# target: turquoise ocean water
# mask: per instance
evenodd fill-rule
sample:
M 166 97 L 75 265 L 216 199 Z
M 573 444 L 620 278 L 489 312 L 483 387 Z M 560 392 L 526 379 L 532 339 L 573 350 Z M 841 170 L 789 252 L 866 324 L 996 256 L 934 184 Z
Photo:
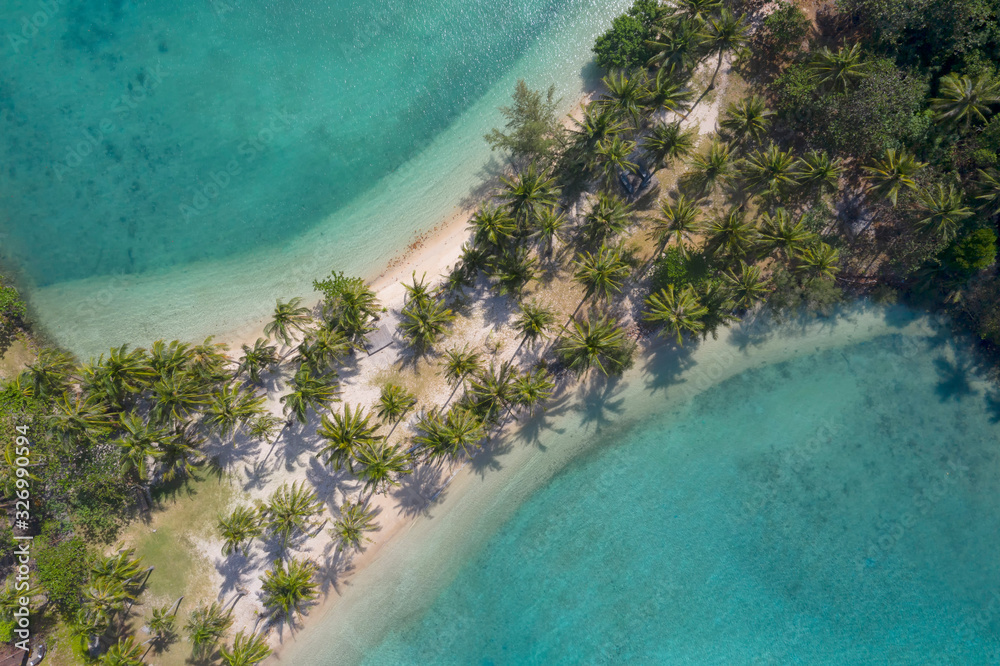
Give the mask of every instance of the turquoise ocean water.
M 519 76 L 540 88 L 556 83 L 568 106 L 582 88 L 593 39 L 626 2 L 589 0 L 461 0 L 280 2 L 276 0 L 182 0 L 163 4 L 114 0 L 7 0 L 0 9 L 0 259 L 18 269 L 42 324 L 62 343 L 87 354 L 121 341 L 147 344 L 153 337 L 197 337 L 233 328 L 268 313 L 276 296 L 310 295 L 310 281 L 336 268 L 367 276 L 375 273 L 418 232 L 428 230 L 454 209 L 477 182 L 490 156 L 481 135 L 501 121 L 495 107 L 505 102 Z
M 306 659 L 311 666 L 360 661 L 366 664 L 988 664 L 1000 660 L 1000 457 L 1000 396 L 977 379 L 970 356 L 938 336 L 891 333 L 858 343 L 812 352 L 745 371 L 685 401 L 669 401 L 656 385 L 678 367 L 672 362 L 648 369 L 644 382 L 593 396 L 546 436 L 534 457 L 544 459 L 560 440 L 575 439 L 579 454 L 534 491 L 499 491 L 444 549 L 434 546 L 430 538 L 402 558 L 395 553 L 385 557 L 406 571 L 397 577 L 380 568 L 378 581 L 359 583 L 371 599 L 319 622 L 337 636 L 327 653 Z M 482 541 L 449 554 L 463 538 Z M 421 578 L 435 578 L 440 585 L 424 587 Z M 416 594 L 428 595 L 424 603 L 410 605 Z M 698 382 L 697 364 L 686 380 Z M 463 522 L 451 513 L 439 520 Z

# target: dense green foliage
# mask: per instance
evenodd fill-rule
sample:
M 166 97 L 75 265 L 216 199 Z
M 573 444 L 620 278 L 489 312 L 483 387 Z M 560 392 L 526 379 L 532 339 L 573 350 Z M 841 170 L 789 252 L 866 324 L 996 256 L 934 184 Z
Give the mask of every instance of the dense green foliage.
M 595 60 L 600 67 L 607 69 L 629 69 L 642 66 L 654 55 L 653 49 L 646 44 L 655 36 L 655 24 L 664 11 L 656 0 L 636 0 L 627 13 L 615 18 L 610 29 L 599 37 L 594 45 Z

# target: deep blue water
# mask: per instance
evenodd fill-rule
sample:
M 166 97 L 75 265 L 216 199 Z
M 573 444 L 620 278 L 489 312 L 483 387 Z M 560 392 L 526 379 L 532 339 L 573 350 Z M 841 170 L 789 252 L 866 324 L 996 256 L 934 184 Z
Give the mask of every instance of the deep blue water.
M 653 412 L 635 424 L 602 432 L 600 445 L 533 494 L 422 613 L 390 631 L 381 644 L 367 653 L 367 664 L 997 664 L 1000 641 L 1000 468 L 997 454 L 1000 412 L 998 394 L 977 382 L 970 358 L 938 341 L 894 335 L 745 372 L 699 395 L 686 410 Z

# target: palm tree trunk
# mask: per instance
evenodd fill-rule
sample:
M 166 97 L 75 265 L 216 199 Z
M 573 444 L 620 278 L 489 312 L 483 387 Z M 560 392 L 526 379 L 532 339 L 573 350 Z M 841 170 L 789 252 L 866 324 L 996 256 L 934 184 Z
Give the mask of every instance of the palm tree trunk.
M 716 77 L 721 68 L 724 52 L 725 51 L 720 50 L 717 65 L 709 84 L 692 105 L 687 114 L 685 114 L 684 118 L 686 120 L 696 107 L 707 94 L 710 91 L 714 89 Z

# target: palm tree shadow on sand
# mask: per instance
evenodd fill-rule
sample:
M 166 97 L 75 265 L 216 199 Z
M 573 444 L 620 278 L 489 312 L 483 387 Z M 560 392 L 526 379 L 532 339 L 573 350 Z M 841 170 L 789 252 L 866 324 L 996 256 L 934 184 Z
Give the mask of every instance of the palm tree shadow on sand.
M 446 479 L 444 466 L 441 461 L 430 461 L 416 465 L 412 473 L 405 475 L 399 479 L 399 483 L 391 492 L 392 498 L 395 502 L 395 510 L 410 519 L 419 515 L 429 515 L 430 506 L 443 498 L 444 492 L 442 485 Z

